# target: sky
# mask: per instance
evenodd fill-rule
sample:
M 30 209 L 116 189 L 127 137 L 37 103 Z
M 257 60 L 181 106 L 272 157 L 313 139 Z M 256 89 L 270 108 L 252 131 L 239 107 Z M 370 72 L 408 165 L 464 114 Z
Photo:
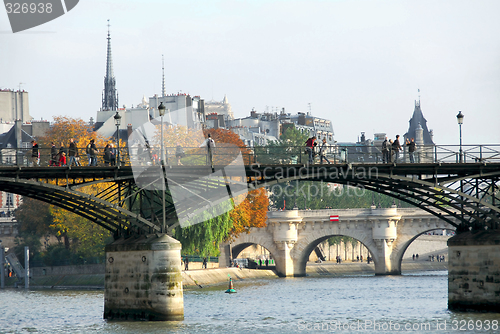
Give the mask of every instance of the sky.
M 459 144 L 459 129 L 456 118 L 460 109 L 464 115 L 463 144 L 500 144 L 500 0 L 246 0 L 81 0 L 76 7 L 57 19 L 23 32 L 12 33 L 5 10 L 0 9 L 0 89 L 22 89 L 29 92 L 30 113 L 37 120 L 62 115 L 89 120 L 100 109 L 106 64 L 108 18 L 110 23 L 113 66 L 120 105 L 137 105 L 143 98 L 162 93 L 162 54 L 165 60 L 166 93 L 186 93 L 220 101 L 227 95 L 235 117 L 246 117 L 253 108 L 259 112 L 285 109 L 291 113 L 311 111 L 313 115 L 332 120 L 336 140 L 340 142 L 356 141 L 362 131 L 371 139 L 374 133 L 385 132 L 390 138 L 406 133 L 417 99 L 420 103 L 429 129 L 434 129 L 434 142 L 440 145 Z

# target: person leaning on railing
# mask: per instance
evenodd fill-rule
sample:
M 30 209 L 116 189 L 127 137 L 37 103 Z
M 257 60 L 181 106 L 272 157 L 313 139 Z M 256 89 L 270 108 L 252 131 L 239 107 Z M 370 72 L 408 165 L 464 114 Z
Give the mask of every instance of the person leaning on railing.
M 405 145 L 406 146 L 408 147 L 409 157 L 410 163 L 414 163 L 414 153 L 416 149 L 416 145 L 413 137 L 410 141 L 407 137 Z

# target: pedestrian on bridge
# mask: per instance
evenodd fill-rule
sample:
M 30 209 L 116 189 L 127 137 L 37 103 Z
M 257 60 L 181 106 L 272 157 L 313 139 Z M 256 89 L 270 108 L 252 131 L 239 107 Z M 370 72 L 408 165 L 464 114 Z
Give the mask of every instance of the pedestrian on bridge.
M 32 145 L 32 151 L 31 158 L 33 166 L 34 167 L 39 167 L 39 147 L 36 141 L 34 140 L 31 141 Z
M 51 154 L 51 159 L 49 163 L 50 166 L 56 166 L 58 162 L 58 151 L 54 142 L 51 142 L 51 149 L 50 156 Z
M 58 166 L 66 166 L 67 162 L 66 156 L 65 152 L 61 152 L 59 155 L 59 159 Z
M 399 151 L 403 150 L 402 149 L 401 145 L 399 141 L 399 135 L 396 135 L 396 138 L 392 145 L 392 149 L 394 152 L 394 161 L 392 162 L 396 163 L 398 161 L 399 155 Z
M 388 163 L 389 161 L 390 153 L 389 155 L 390 149 L 390 145 L 388 139 L 388 138 L 386 135 L 385 139 L 382 144 L 382 159 L 383 163 Z
M 78 150 L 73 138 L 71 138 L 70 141 L 68 153 L 69 159 L 68 165 L 71 166 L 74 162 L 75 166 L 79 166 L 80 165 L 76 158 L 78 155 Z
M 206 164 L 211 166 L 212 170 L 213 168 L 213 151 L 215 147 L 215 143 L 213 139 L 212 140 L 211 135 L 210 132 L 207 136 L 207 139 L 199 146 L 202 147 L 207 147 L 207 157 Z
M 406 146 L 408 147 L 409 157 L 410 163 L 414 163 L 414 153 L 416 150 L 416 145 L 414 139 L 415 138 L 411 138 L 411 140 L 407 139 L 405 145 Z
M 315 136 L 314 136 L 310 138 L 305 142 L 306 148 L 307 149 L 305 149 L 308 155 L 308 162 L 309 164 L 313 164 L 314 162 L 314 149 L 316 145 L 317 147 L 316 138 Z
M 328 145 L 326 141 L 326 136 L 322 141 L 322 146 L 321 144 L 319 155 L 320 153 L 320 164 L 324 163 L 323 162 L 323 158 L 328 164 L 332 163 L 326 158 L 326 152 L 328 148 Z
M 87 146 L 86 151 L 86 152 L 89 159 L 89 166 L 97 166 L 97 158 L 98 150 L 95 144 L 95 140 L 93 139 L 92 138 Z

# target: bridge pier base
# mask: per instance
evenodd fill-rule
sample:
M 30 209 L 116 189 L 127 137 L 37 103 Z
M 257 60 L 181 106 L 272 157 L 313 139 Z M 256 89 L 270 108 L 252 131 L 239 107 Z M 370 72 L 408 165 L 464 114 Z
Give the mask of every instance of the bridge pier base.
M 401 267 L 398 268 L 398 263 L 396 259 L 394 259 L 393 246 L 394 240 L 390 239 L 376 239 L 375 242 L 377 246 L 378 254 L 378 258 L 375 264 L 375 275 L 401 275 Z
M 146 236 L 132 237 L 127 239 L 121 238 L 106 246 L 105 293 L 104 318 L 111 320 L 147 320 L 156 321 L 183 320 L 184 314 L 181 266 L 181 243 L 165 234 L 155 234 Z
M 302 275 L 295 275 L 294 267 L 294 261 L 292 258 L 290 253 L 293 247 L 295 242 L 289 241 L 283 241 L 279 242 L 275 242 L 277 243 L 278 252 L 275 255 L 276 273 L 277 271 L 278 276 L 283 277 L 287 277 L 300 276 Z M 305 274 L 301 276 L 305 276 Z
M 448 306 L 449 310 L 466 311 L 500 312 L 500 231 L 482 231 L 480 232 L 467 232 L 458 234 L 448 240 L 448 257 L 449 261 L 448 288 Z
M 394 243 L 397 238 L 397 225 L 402 216 L 397 216 L 397 208 L 383 209 L 372 209 L 372 213 L 374 216 L 372 219 L 372 235 L 377 247 L 377 253 L 375 263 L 375 275 L 400 275 L 401 273 L 400 263 L 397 261 L 395 251 L 393 253 Z

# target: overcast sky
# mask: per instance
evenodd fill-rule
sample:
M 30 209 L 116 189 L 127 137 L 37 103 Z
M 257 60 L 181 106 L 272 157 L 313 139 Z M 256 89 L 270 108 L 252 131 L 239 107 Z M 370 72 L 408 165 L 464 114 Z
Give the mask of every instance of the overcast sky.
M 161 93 L 161 56 L 165 55 L 166 93 L 186 93 L 220 101 L 226 93 L 236 118 L 247 116 L 253 107 L 259 112 L 283 108 L 292 113 L 311 110 L 312 114 L 332 120 L 337 142 L 356 141 L 362 130 L 372 139 L 375 132 L 386 132 L 391 137 L 405 133 L 420 91 L 421 106 L 429 128 L 434 130 L 436 144 L 459 144 L 459 130 L 455 117 L 460 109 L 464 113 L 463 138 L 465 144 L 499 144 L 500 137 L 500 0 L 445 1 L 433 0 L 340 0 L 275 1 L 267 0 L 228 1 L 194 0 L 107 0 L 81 0 L 75 8 L 60 18 L 26 31 L 12 34 L 5 9 L 0 11 L 0 88 L 23 89 L 29 92 L 31 116 L 51 120 L 53 115 L 66 115 L 87 120 L 100 109 L 106 61 L 107 18 L 111 22 L 112 55 L 120 105 L 137 105 L 143 97 Z

